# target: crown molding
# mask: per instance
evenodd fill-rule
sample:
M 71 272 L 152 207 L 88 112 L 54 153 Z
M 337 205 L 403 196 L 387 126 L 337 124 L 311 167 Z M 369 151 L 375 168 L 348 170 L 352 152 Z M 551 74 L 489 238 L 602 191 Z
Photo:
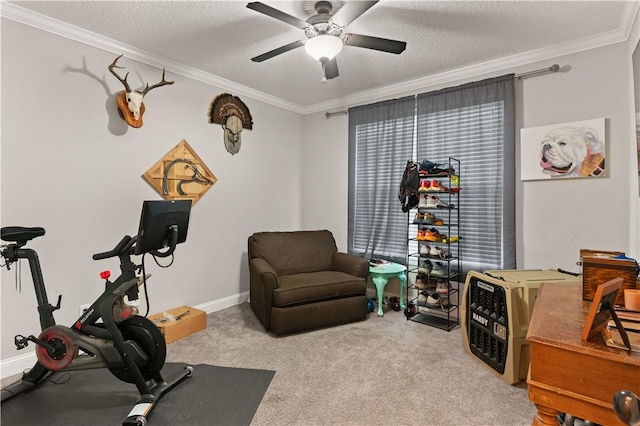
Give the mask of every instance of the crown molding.
M 630 39 L 633 28 L 637 20 L 640 19 L 640 1 L 637 0 L 633 2 L 626 2 L 625 7 L 618 26 L 625 34 L 626 39 Z
M 378 101 L 417 91 L 423 91 L 431 87 L 481 75 L 499 72 L 512 68 L 596 48 L 627 41 L 629 37 L 634 23 L 640 12 L 640 2 L 626 2 L 620 21 L 618 29 L 578 40 L 531 51 L 420 78 L 356 93 L 350 96 L 316 104 L 305 107 L 239 84 L 148 52 L 38 13 L 3 1 L 0 6 L 0 16 L 116 54 L 124 53 L 129 58 L 160 68 L 165 68 L 169 71 L 182 76 L 243 95 L 302 115 Z
M 492 61 L 472 65 L 392 85 L 360 92 L 347 97 L 316 104 L 303 108 L 302 114 L 308 114 L 340 108 L 359 105 L 402 96 L 421 91 L 427 91 L 431 87 L 492 73 L 500 72 L 517 67 L 541 61 L 554 59 L 559 57 L 626 41 L 628 40 L 635 20 L 640 14 L 640 2 L 626 2 L 618 29 L 573 41 L 502 58 Z
M 302 113 L 302 107 L 298 105 L 239 84 L 234 82 L 203 71 L 142 50 L 135 47 L 64 22 L 21 7 L 14 4 L 2 1 L 0 5 L 0 16 L 48 32 L 103 50 L 117 54 L 123 54 L 130 59 L 136 60 L 160 68 L 164 68 L 170 72 L 226 90 L 297 113 Z

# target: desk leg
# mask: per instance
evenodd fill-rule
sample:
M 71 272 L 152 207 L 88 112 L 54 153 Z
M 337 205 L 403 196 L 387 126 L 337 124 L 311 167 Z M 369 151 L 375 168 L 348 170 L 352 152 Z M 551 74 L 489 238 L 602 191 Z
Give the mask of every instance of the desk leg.
M 375 276 L 371 278 L 376 287 L 377 292 L 378 306 L 378 311 L 377 313 L 380 318 L 384 315 L 382 306 L 383 304 L 383 295 L 384 289 L 388 281 L 386 277 L 379 276 Z
M 405 301 L 404 294 L 406 287 L 407 283 L 407 279 L 406 272 L 402 272 L 402 273 L 398 275 L 398 276 L 400 283 L 400 307 L 403 312 L 406 307 L 406 306 L 404 302 Z
M 532 426 L 558 426 L 557 416 L 561 413 L 559 411 L 543 406 L 539 404 L 535 404 L 537 411 L 532 422 Z

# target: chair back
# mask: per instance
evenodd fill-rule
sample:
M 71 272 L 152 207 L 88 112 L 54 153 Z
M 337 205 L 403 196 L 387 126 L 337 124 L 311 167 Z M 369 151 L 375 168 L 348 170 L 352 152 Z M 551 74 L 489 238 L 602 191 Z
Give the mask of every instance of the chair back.
M 262 258 L 272 266 L 278 275 L 288 275 L 298 273 L 312 272 L 332 270 L 334 256 L 337 251 L 335 240 L 331 232 L 327 230 L 311 231 L 269 232 L 258 232 L 249 237 L 248 244 L 248 250 L 249 260 L 256 258 Z

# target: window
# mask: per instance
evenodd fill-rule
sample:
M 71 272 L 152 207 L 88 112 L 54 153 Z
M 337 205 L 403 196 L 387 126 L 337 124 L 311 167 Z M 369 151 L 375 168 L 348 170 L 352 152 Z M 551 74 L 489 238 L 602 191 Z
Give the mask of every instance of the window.
M 463 267 L 464 271 L 509 268 L 515 268 L 515 176 L 514 151 L 515 139 L 513 74 L 501 77 L 418 95 L 416 99 L 415 118 L 387 112 L 387 117 L 368 114 L 368 120 L 362 120 L 366 106 L 349 110 L 350 135 L 349 208 L 349 251 L 367 257 L 383 257 L 402 262 L 406 261 L 408 223 L 406 213 L 402 213 L 397 195 L 400 180 L 408 159 L 425 160 L 445 164 L 450 156 L 460 160 L 461 189 L 460 196 L 461 238 Z M 379 103 L 372 106 L 389 108 L 388 103 Z M 408 107 L 401 112 L 407 113 Z
M 402 212 L 397 194 L 399 189 L 400 178 L 408 160 L 413 157 L 414 126 L 415 120 L 415 96 L 349 109 L 349 214 L 348 251 L 367 258 L 381 257 L 403 263 L 406 261 L 406 249 L 407 228 L 406 213 Z

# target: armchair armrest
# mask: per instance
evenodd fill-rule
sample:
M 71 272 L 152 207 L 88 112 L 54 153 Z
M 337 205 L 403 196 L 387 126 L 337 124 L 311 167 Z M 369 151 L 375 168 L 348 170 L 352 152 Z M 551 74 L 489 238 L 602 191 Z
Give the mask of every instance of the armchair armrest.
M 333 263 L 334 270 L 343 272 L 366 279 L 369 274 L 369 262 L 365 259 L 359 256 L 341 252 L 336 252 L 334 256 Z
M 250 303 L 253 310 L 256 315 L 268 331 L 270 328 L 271 314 L 271 310 L 273 294 L 274 289 L 279 288 L 278 276 L 275 270 L 267 261 L 262 258 L 252 258 L 249 263 L 250 285 Z
M 249 263 L 249 267 L 264 280 L 272 278 L 277 284 L 278 280 L 278 275 L 271 265 L 265 260 L 260 257 L 256 257 L 258 258 L 252 259 Z M 266 277 L 265 274 L 269 274 L 273 277 Z
M 265 287 L 265 294 L 271 295 L 272 291 L 281 286 L 278 282 L 278 275 L 273 267 L 265 260 L 259 257 L 252 260 L 249 263 L 249 277 L 252 285 Z

